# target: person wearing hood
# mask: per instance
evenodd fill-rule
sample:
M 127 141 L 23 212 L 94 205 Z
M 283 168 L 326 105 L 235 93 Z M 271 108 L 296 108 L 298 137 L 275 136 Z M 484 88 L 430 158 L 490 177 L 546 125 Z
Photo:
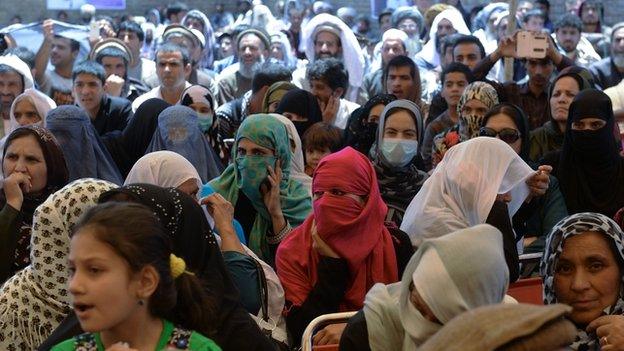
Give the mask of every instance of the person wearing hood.
M 275 113 L 281 114 L 290 120 L 295 127 L 300 138 L 302 138 L 306 131 L 314 124 L 322 121 L 322 113 L 319 106 L 316 97 L 309 92 L 301 89 L 293 89 L 285 94 L 280 101 L 275 111 Z
M 270 35 L 270 49 L 269 58 L 276 60 L 280 63 L 293 70 L 297 68 L 298 63 L 298 59 L 293 53 L 292 49 L 291 44 L 287 36 L 282 32 L 275 32 Z
M 0 113 L 1 117 L 0 121 L 4 127 L 0 129 L 0 133 L 2 136 L 10 134 L 10 111 L 14 101 L 18 95 L 24 93 L 26 89 L 34 89 L 34 84 L 32 74 L 27 64 L 14 55 L 8 55 L 4 56 L 0 56 Z
M 365 59 L 358 41 L 353 32 L 349 27 L 337 17 L 324 13 L 316 16 L 309 21 L 304 28 L 302 34 L 302 41 L 300 45 L 300 50 L 305 51 L 308 60 L 311 63 L 324 58 L 333 58 L 342 61 L 348 74 L 348 87 L 344 93 L 345 99 L 352 102 L 357 101 L 358 90 L 361 86 L 364 73 Z M 301 67 L 293 72 L 293 83 L 303 89 L 310 91 L 310 84 L 307 73 L 308 67 Z
M 418 66 L 421 70 L 430 70 L 440 66 L 440 55 L 438 49 L 442 39 L 446 36 L 453 33 L 470 34 L 470 32 L 460 12 L 454 8 L 448 8 L 436 16 L 432 24 L 429 34 L 429 40 L 422 49 L 416 56 L 415 61 Z
M 198 67 L 202 70 L 207 69 L 212 69 L 213 64 L 215 59 L 214 55 L 214 51 L 216 40 L 211 22 L 205 14 L 199 10 L 193 9 L 186 14 L 181 23 L 186 27 L 190 29 L 196 29 L 204 36 L 205 44 L 202 49 L 201 53 L 201 57 L 198 63 Z

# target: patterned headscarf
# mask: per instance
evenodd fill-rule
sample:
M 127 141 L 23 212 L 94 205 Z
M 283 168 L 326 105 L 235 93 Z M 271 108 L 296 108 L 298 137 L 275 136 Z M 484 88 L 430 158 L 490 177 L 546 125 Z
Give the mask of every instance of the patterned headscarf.
M 482 121 L 484 116 L 468 115 L 462 114 L 462 109 L 467 102 L 474 99 L 479 101 L 486 105 L 487 108 L 490 109 L 499 103 L 497 92 L 490 84 L 484 82 L 478 81 L 470 84 L 466 87 L 458 103 L 457 111 L 460 116 L 459 119 L 459 132 L 464 141 L 478 136 Z
M 116 185 L 106 181 L 93 179 L 80 179 L 69 184 L 52 195 L 36 209 L 34 216 L 32 234 L 31 264 L 4 283 L 0 291 L 0 350 L 34 350 L 43 342 L 64 319 L 70 311 L 70 298 L 67 288 L 69 273 L 67 265 L 67 257 L 69 250 L 71 230 L 83 213 L 96 204 L 101 194 L 116 187 Z
M 552 230 L 547 239 L 544 254 L 541 261 L 540 272 L 543 277 L 543 296 L 545 304 L 553 304 L 558 303 L 555 293 L 554 281 L 557 262 L 563 250 L 563 244 L 567 238 L 587 232 L 596 232 L 604 234 L 614 245 L 617 251 L 615 255 L 624 260 L 624 233 L 620 227 L 611 219 L 599 213 L 584 212 L 569 216 L 560 221 Z M 578 329 L 575 342 L 571 345 L 573 350 L 592 350 L 598 347 L 599 343 L 597 336 L 594 334 L 589 334 L 583 329 Z M 619 298 L 615 304 L 608 307 L 603 311 L 605 315 L 624 315 L 624 290 L 620 288 Z M 624 276 L 621 281 L 624 283 Z

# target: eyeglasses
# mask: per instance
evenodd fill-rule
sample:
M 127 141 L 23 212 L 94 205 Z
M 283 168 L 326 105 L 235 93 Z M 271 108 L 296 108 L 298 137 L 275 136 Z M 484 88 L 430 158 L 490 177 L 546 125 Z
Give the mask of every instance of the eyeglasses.
M 486 127 L 482 127 L 479 134 L 480 136 L 493 137 L 497 136 L 503 141 L 508 144 L 511 144 L 515 142 L 520 138 L 520 134 L 518 130 L 513 129 L 509 128 L 505 128 L 499 131 L 497 131 L 491 128 Z

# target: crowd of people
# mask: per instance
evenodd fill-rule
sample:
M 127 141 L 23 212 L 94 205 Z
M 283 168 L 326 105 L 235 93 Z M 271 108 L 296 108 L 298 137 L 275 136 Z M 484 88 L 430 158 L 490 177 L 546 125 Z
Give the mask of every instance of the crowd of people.
M 324 326 L 311 337 L 313 345 L 339 345 L 340 350 L 624 350 L 624 21 L 607 27 L 600 0 L 578 0 L 557 18 L 551 18 L 549 0 L 518 0 L 517 10 L 502 0 L 467 9 L 457 0 L 384 1 L 387 9 L 373 9 L 377 22 L 349 7 L 336 8 L 327 1 L 283 0 L 272 9 L 258 1 L 238 0 L 235 15 L 221 3 L 193 9 L 180 1 L 136 15 L 102 16 L 90 5 L 83 6 L 75 22 L 62 10 L 56 18 L 23 25 L 18 18 L 0 31 L 0 350 L 287 350 L 300 348 L 305 328 L 318 316 L 336 312 L 355 312 L 347 322 Z M 508 294 L 510 284 L 530 276 L 543 279 L 543 307 L 521 304 Z M 519 49 L 519 33 L 546 36 L 543 56 L 522 55 Z M 535 268 L 521 259 L 526 252 L 542 257 Z

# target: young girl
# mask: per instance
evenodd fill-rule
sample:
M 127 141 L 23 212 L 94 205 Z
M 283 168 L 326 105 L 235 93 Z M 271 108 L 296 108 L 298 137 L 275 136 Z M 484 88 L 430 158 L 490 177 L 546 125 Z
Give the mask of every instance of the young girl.
M 75 226 L 70 248 L 69 261 L 70 273 L 69 290 L 72 296 L 73 306 L 82 327 L 87 333 L 65 341 L 52 348 L 53 351 L 78 350 L 161 350 L 169 348 L 194 351 L 221 350 L 214 342 L 193 330 L 209 334 L 213 326 L 212 313 L 204 306 L 210 306 L 203 288 L 193 273 L 186 270 L 185 262 L 172 254 L 170 243 L 160 222 L 149 209 L 140 204 L 111 202 L 99 205 L 89 210 Z

